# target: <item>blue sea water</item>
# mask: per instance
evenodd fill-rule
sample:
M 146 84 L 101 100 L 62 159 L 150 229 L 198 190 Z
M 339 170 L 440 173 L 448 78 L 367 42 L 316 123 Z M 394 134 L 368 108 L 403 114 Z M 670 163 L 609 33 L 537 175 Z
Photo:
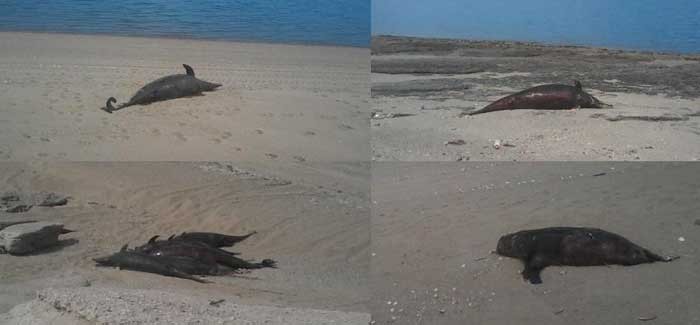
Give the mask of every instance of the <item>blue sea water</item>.
M 384 34 L 449 38 L 536 41 L 548 43 L 588 45 L 617 48 L 688 53 L 700 53 L 700 1 L 695 0 L 489 0 L 372 0 L 372 35 Z
M 213 0 L 191 1 L 174 0 L 124 1 L 76 0 L 1 0 L 0 5 L 0 31 L 31 31 L 169 37 L 287 43 L 320 44 L 365 47 L 369 46 L 370 30 L 370 0 L 246 0 L 240 1 Z

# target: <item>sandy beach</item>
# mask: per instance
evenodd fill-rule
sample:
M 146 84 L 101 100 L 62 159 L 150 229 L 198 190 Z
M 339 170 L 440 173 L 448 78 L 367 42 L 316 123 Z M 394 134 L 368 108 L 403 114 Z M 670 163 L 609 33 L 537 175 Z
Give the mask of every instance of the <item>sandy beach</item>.
M 45 313 L 44 321 L 60 313 L 70 320 L 85 318 L 105 322 L 119 323 L 128 311 L 143 307 L 142 312 L 129 319 L 148 323 L 176 306 L 192 311 L 162 316 L 161 321 L 184 322 L 194 316 L 217 323 L 233 319 L 249 321 L 253 324 L 287 324 L 285 314 L 294 324 L 337 323 L 366 324 L 369 320 L 366 278 L 369 266 L 369 165 L 365 163 L 329 163 L 291 170 L 266 171 L 234 163 L 183 162 L 179 163 L 63 163 L 0 163 L 0 179 L 5 191 L 47 191 L 58 192 L 71 197 L 66 206 L 50 208 L 35 207 L 24 213 L 1 213 L 1 221 L 38 220 L 56 221 L 77 232 L 66 235 L 61 247 L 30 256 L 0 255 L 0 313 L 6 313 L 0 319 L 13 324 L 20 320 L 34 324 L 30 316 Z M 142 244 L 154 235 L 168 236 L 174 233 L 194 230 L 238 234 L 259 232 L 233 248 L 245 259 L 259 260 L 269 258 L 276 260 L 279 268 L 254 270 L 242 277 L 222 276 L 208 277 L 213 283 L 205 284 L 147 273 L 95 267 L 92 258 L 108 255 L 128 243 L 132 247 Z M 201 303 L 225 298 L 220 310 Z M 60 305 L 69 307 L 56 309 Z
M 302 162 L 366 160 L 370 152 L 368 128 L 369 61 L 367 48 L 289 45 L 216 41 L 31 33 L 0 32 L 0 129 L 0 160 L 139 161 L 213 161 L 217 160 Z M 184 73 L 183 62 L 193 67 L 198 78 L 223 85 L 219 90 L 199 96 L 165 101 L 143 106 L 132 106 L 112 114 L 100 110 L 111 95 L 121 103 L 127 101 L 144 84 L 166 75 Z
M 606 162 L 584 163 L 473 162 L 465 163 L 376 163 L 373 169 L 372 192 L 372 255 L 370 285 L 373 289 L 372 314 L 377 324 L 589 324 L 635 324 L 645 319 L 654 324 L 693 324 L 700 321 L 700 314 L 694 306 L 700 298 L 698 244 L 700 237 L 697 194 L 699 167 L 696 163 L 616 163 Z M 521 230 L 552 226 L 580 226 L 597 227 L 619 234 L 644 247 L 663 255 L 680 255 L 677 261 L 633 266 L 585 267 L 547 267 L 542 273 L 543 284 L 533 285 L 523 281 L 521 261 L 492 254 L 501 235 Z
M 700 90 L 698 86 L 700 71 L 700 56 L 669 54 L 571 46 L 551 46 L 534 43 L 490 41 L 470 41 L 379 36 L 372 39 L 372 159 L 376 161 L 422 161 L 507 160 L 530 161 L 573 160 L 577 161 L 624 160 L 700 160 L 700 148 L 696 145 L 700 135 Z M 586 109 L 558 111 L 550 110 L 523 110 L 503 111 L 471 116 L 463 114 L 487 105 L 500 98 L 536 85 L 556 83 L 571 84 L 573 79 L 579 80 L 586 91 L 615 108 L 602 110 Z M 495 149 L 493 145 L 497 139 L 511 146 Z

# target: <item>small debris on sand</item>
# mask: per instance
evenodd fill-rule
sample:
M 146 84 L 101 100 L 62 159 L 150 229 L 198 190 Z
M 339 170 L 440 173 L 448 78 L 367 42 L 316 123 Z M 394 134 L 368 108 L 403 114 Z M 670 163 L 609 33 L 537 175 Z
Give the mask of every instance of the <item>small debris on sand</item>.
M 643 321 L 649 321 L 654 320 L 658 317 L 655 315 L 650 315 L 648 316 L 642 316 L 638 317 L 638 320 Z
M 417 114 L 403 113 L 387 113 L 375 112 L 373 113 L 372 114 L 371 119 L 375 120 L 386 119 L 396 118 L 403 117 L 415 116 Z
M 445 141 L 445 145 L 464 145 L 467 143 L 464 140 L 460 139 L 456 140 Z
M 209 302 L 209 305 L 219 307 L 219 305 L 225 301 L 225 299 L 221 299 L 217 300 L 213 300 Z

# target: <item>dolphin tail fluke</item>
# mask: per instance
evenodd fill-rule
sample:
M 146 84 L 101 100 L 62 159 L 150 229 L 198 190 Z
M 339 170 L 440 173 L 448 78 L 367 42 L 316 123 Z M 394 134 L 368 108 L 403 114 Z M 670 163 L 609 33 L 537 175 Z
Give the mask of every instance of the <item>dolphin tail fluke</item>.
M 110 97 L 106 102 L 105 107 L 101 108 L 103 110 L 107 112 L 108 113 L 112 113 L 113 111 L 119 109 L 117 108 L 116 108 L 111 104 L 116 103 L 116 99 L 114 97 Z
M 132 103 L 130 102 L 121 104 L 116 107 L 115 108 L 112 104 L 117 102 L 117 101 L 114 97 L 110 97 L 107 101 L 105 105 L 105 107 L 101 108 L 103 110 L 109 113 L 113 113 L 115 111 L 126 107 L 132 105 Z

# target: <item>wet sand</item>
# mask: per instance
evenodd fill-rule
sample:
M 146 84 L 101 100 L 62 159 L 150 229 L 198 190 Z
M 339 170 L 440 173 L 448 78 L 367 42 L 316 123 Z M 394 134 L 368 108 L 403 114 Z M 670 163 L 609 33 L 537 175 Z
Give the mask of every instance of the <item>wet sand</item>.
M 697 214 L 700 167 L 697 163 L 578 163 L 475 162 L 469 163 L 377 163 L 373 169 L 372 192 L 372 255 L 370 285 L 373 289 L 372 312 L 376 324 L 639 324 L 639 318 L 653 318 L 652 324 L 692 324 L 700 321 L 700 314 L 694 306 L 700 298 L 700 277 L 696 271 L 700 265 L 697 243 L 700 239 L 700 221 Z M 521 230 L 551 226 L 591 226 L 617 233 L 646 248 L 663 255 L 680 255 L 680 259 L 670 263 L 658 263 L 633 266 L 585 267 L 547 267 L 542 273 L 543 285 L 533 285 L 523 281 L 521 261 L 492 254 L 501 235 Z
M 2 220 L 37 220 L 56 221 L 77 232 L 62 236 L 65 241 L 62 247 L 30 256 L 0 255 L 0 313 L 8 312 L 12 307 L 35 298 L 37 290 L 46 290 L 62 304 L 71 304 L 70 296 L 79 300 L 92 295 L 104 296 L 99 290 L 124 290 L 124 297 L 161 297 L 160 291 L 176 297 L 153 303 L 157 306 L 180 296 L 211 300 L 226 299 L 227 307 L 258 305 L 294 309 L 293 315 L 303 315 L 303 309 L 339 311 L 350 319 L 368 319 L 368 289 L 365 281 L 369 266 L 369 165 L 365 163 L 348 163 L 320 164 L 295 171 L 279 170 L 274 173 L 230 163 L 185 162 L 181 163 L 58 163 L 34 162 L 30 163 L 0 163 L 0 178 L 7 191 L 53 191 L 72 197 L 67 206 L 51 208 L 34 207 L 26 213 L 1 213 Z M 255 230 L 259 232 L 233 248 L 245 259 L 259 260 L 270 258 L 278 261 L 278 268 L 254 270 L 242 277 L 220 276 L 207 278 L 215 283 L 205 284 L 147 273 L 95 267 L 92 258 L 116 252 L 123 244 L 140 245 L 156 234 L 166 237 L 175 233 L 194 230 L 242 234 Z M 110 300 L 105 297 L 94 305 L 73 301 L 73 312 L 103 308 Z M 153 308 L 143 312 L 146 318 L 168 310 Z M 244 313 L 241 319 L 259 320 L 252 307 L 249 318 Z M 35 308 L 44 308 L 48 304 L 36 301 Z M 116 308 L 108 318 L 119 316 Z M 280 316 L 289 312 L 279 309 Z
M 220 160 L 301 162 L 310 161 L 365 161 L 369 154 L 368 116 L 369 66 L 367 49 L 343 47 L 289 45 L 149 38 L 0 32 L 0 130 L 0 160 L 139 161 L 216 161 Z M 110 115 L 100 109 L 111 95 L 120 103 L 127 101 L 144 84 L 166 75 L 184 73 L 183 62 L 192 66 L 198 78 L 224 85 L 216 91 L 193 97 L 165 101 L 143 106 L 131 106 Z
M 667 54 L 569 46 L 548 46 L 535 43 L 430 39 L 385 36 L 372 38 L 372 159 L 376 161 L 427 161 L 502 160 L 535 161 L 568 160 L 584 161 L 599 160 L 700 160 L 700 147 L 695 145 L 700 137 L 700 56 Z M 551 83 L 572 84 L 573 79 L 580 80 L 585 90 L 604 102 L 614 105 L 614 109 L 542 110 L 525 110 L 503 111 L 470 116 L 464 114 L 483 107 L 500 98 L 533 86 Z M 512 146 L 496 149 L 493 145 L 497 139 Z M 450 145 L 446 143 L 463 140 L 462 145 Z

